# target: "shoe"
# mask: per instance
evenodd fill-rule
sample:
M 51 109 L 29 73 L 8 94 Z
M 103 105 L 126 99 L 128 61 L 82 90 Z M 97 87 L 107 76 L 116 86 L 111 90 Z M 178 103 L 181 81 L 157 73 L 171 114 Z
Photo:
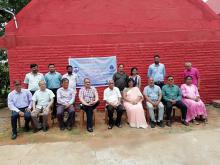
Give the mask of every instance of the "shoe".
M 151 120 L 150 126 L 151 124 L 151 128 L 155 128 L 156 122 L 152 121 Z
M 42 131 L 42 127 L 40 128 L 35 128 L 33 131 L 33 133 L 36 133 L 40 131 L 41 129 Z
M 23 131 L 24 129 L 24 132 L 29 132 L 30 128 L 28 127 L 24 127 Z
M 44 126 L 43 128 L 43 132 L 47 132 L 48 131 L 48 127 Z
M 11 139 L 14 140 L 17 138 L 17 134 L 12 134 Z
M 167 121 L 167 126 L 169 127 L 173 126 L 171 124 L 171 121 Z
M 92 128 L 88 128 L 87 131 L 89 132 L 93 132 L 93 129 Z
M 184 120 L 183 122 L 182 120 L 182 124 L 186 126 L 189 126 L 189 123 Z
M 122 128 L 122 125 L 121 124 L 117 124 L 115 125 L 119 128 Z
M 61 131 L 64 131 L 65 129 L 64 125 L 63 127 L 62 125 L 60 128 Z
M 194 119 L 193 118 L 192 123 L 193 123 L 197 125 L 201 124 L 200 123 Z
M 67 130 L 70 131 L 72 130 L 72 126 L 67 126 Z
M 159 123 L 159 127 L 163 128 L 164 126 L 164 125 L 163 121 L 160 121 Z
M 108 129 L 112 129 L 113 127 L 113 125 L 109 125 L 108 128 Z

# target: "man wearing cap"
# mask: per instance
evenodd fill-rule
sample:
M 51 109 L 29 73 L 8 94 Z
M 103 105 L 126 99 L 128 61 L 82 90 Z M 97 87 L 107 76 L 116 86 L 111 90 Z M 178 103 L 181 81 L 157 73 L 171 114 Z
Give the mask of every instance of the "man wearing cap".
M 16 139 L 17 135 L 17 120 L 19 116 L 24 116 L 25 124 L 24 130 L 27 131 L 29 131 L 29 123 L 31 119 L 31 115 L 32 101 L 32 95 L 29 90 L 21 88 L 21 84 L 20 81 L 16 80 L 14 82 L 14 90 L 8 94 L 8 107 L 12 112 L 11 118 L 12 132 L 12 137 L 11 137 L 13 140 Z

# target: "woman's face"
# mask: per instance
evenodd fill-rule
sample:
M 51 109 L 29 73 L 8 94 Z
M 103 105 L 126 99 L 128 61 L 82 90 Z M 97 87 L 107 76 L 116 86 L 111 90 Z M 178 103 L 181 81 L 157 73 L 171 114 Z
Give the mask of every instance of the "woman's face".
M 132 75 L 136 75 L 137 74 L 137 70 L 135 68 L 134 70 L 133 68 Z
M 133 81 L 129 81 L 128 85 L 129 87 L 133 87 Z
M 189 76 L 186 80 L 186 84 L 188 84 L 188 85 L 192 84 L 192 78 L 190 77 Z

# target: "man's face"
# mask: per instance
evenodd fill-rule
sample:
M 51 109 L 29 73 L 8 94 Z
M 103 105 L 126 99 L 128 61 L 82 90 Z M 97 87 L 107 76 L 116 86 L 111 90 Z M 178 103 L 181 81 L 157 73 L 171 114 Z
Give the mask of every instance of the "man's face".
M 191 85 L 192 83 L 192 78 L 190 77 L 189 76 L 186 80 L 186 84 Z
M 84 86 L 87 88 L 91 87 L 90 86 L 90 80 L 89 79 L 85 79 L 84 82 Z
M 157 65 L 158 63 L 159 65 L 160 59 L 159 57 L 155 57 L 154 60 L 154 61 Z
M 50 65 L 49 68 L 50 73 L 51 72 L 55 72 L 55 66 L 54 65 Z
M 166 82 L 170 85 L 173 85 L 174 83 L 174 78 L 173 77 L 169 77 L 168 80 L 168 82 Z
M 191 64 L 185 64 L 185 69 L 190 70 L 191 70 Z
M 20 92 L 21 90 L 21 85 L 20 84 L 16 84 L 14 87 L 17 92 Z
M 153 78 L 149 78 L 148 82 L 150 86 L 153 86 L 154 85 L 154 81 Z
M 40 81 L 39 84 L 40 90 L 45 90 L 46 89 L 46 85 L 44 81 Z
M 119 65 L 118 70 L 120 71 L 118 72 L 123 72 L 124 70 L 124 66 L 123 65 Z
M 72 69 L 73 71 L 72 67 L 68 67 L 67 70 L 68 73 L 71 74 L 72 74 Z
M 109 88 L 112 89 L 114 88 L 114 81 L 112 80 L 110 81 L 109 82 Z
M 69 81 L 65 81 L 62 83 L 62 87 L 65 89 L 68 89 L 69 83 Z
M 33 73 L 37 73 L 38 71 L 38 66 L 34 66 L 36 67 L 32 67 L 31 69 Z

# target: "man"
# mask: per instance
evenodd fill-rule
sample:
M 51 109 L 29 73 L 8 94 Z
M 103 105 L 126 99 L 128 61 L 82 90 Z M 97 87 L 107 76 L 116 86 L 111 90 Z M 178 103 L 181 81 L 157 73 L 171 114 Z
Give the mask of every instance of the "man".
M 117 127 L 121 127 L 121 119 L 123 111 L 123 108 L 121 104 L 121 94 L 118 88 L 114 86 L 114 82 L 113 80 L 109 80 L 108 84 L 109 86 L 104 91 L 104 99 L 103 99 L 106 103 L 106 108 L 108 112 L 109 122 L 109 124 L 108 129 L 112 129 L 114 123 L 113 118 L 114 110 L 116 110 L 117 114 L 117 116 L 115 124 Z
M 184 78 L 188 77 L 186 76 L 191 76 L 192 78 L 192 83 L 197 86 L 198 90 L 200 87 L 200 77 L 199 72 L 197 68 L 192 67 L 192 63 L 191 62 L 187 62 L 185 63 Z
M 164 106 L 161 101 L 162 97 L 162 93 L 160 87 L 154 84 L 154 82 L 153 78 L 149 78 L 148 82 L 149 84 L 149 85 L 145 87 L 143 93 L 145 96 L 147 103 L 146 101 L 147 108 L 149 112 L 151 120 L 151 128 L 155 128 L 157 122 L 160 127 L 164 127 L 163 120 L 164 110 Z M 159 113 L 158 119 L 156 122 L 154 111 L 154 110 L 158 109 Z
M 171 119 L 172 107 L 174 106 L 178 107 L 181 111 L 182 115 L 182 123 L 187 126 L 189 125 L 187 121 L 186 123 L 186 118 L 187 108 L 185 104 L 181 101 L 182 97 L 182 95 L 180 89 L 177 85 L 174 85 L 174 80 L 173 76 L 168 76 L 168 80 L 167 84 L 163 86 L 162 91 L 162 93 L 164 101 L 166 107 L 167 125 L 167 126 L 171 127 L 171 123 L 172 117 Z
M 79 93 L 79 97 L 81 104 L 81 109 L 85 111 L 87 116 L 87 131 L 89 132 L 93 132 L 93 111 L 99 104 L 99 100 L 98 93 L 95 87 L 90 86 L 90 80 L 87 78 L 85 78 L 84 81 L 84 86 L 80 89 Z
M 59 126 L 61 131 L 65 130 L 66 127 L 69 131 L 72 129 L 73 124 L 75 120 L 75 112 L 74 107 L 73 105 L 75 101 L 75 97 L 76 93 L 72 88 L 69 88 L 69 81 L 67 78 L 63 78 L 61 81 L 62 87 L 57 90 L 57 118 L 59 122 Z M 68 118 L 65 124 L 64 121 L 64 111 L 68 112 Z
M 69 88 L 73 89 L 76 93 L 76 88 L 77 80 L 78 78 L 76 73 L 73 73 L 73 67 L 70 65 L 69 65 L 66 67 L 67 73 L 62 76 L 62 80 L 63 78 L 67 78 L 69 81 Z
M 24 82 L 26 85 L 28 89 L 32 94 L 32 96 L 35 92 L 35 91 L 39 89 L 39 85 L 38 84 L 40 80 L 44 80 L 44 78 L 43 74 L 38 72 L 38 65 L 36 64 L 30 64 L 31 72 L 26 74 L 24 81 Z
M 39 85 L 40 89 L 35 92 L 32 98 L 33 102 L 33 109 L 31 113 L 31 115 L 35 128 L 33 132 L 35 133 L 42 129 L 43 127 L 43 131 L 46 132 L 48 129 L 48 115 L 50 111 L 50 109 L 53 103 L 54 99 L 55 96 L 51 90 L 47 89 L 46 90 L 46 85 L 43 79 L 39 83 Z M 38 118 L 40 113 L 42 113 L 43 122 L 41 126 L 41 124 Z
M 128 77 L 129 79 L 128 75 L 124 72 L 124 64 L 120 64 L 118 65 L 118 69 L 117 73 L 114 74 L 113 77 L 114 82 L 116 87 L 118 87 L 121 92 L 122 92 L 127 85 Z
M 56 72 L 55 67 L 55 65 L 54 64 L 50 64 L 48 65 L 49 71 L 49 72 L 45 74 L 45 79 L 47 88 L 51 90 L 54 94 L 55 95 L 53 107 L 53 111 L 51 112 L 53 112 L 52 117 L 55 118 L 56 116 L 56 105 L 57 101 L 56 97 L 58 88 L 60 88 L 61 81 L 62 77 L 60 73 L 58 72 Z
M 155 85 L 158 85 L 162 90 L 162 88 L 164 84 L 165 75 L 166 71 L 165 73 L 165 68 L 164 64 L 160 63 L 160 56 L 156 54 L 154 57 L 154 64 L 152 64 L 149 66 L 148 73 L 148 78 L 151 78 L 151 76 L 154 80 Z
M 32 106 L 32 95 L 29 90 L 21 88 L 21 84 L 20 81 L 16 80 L 14 82 L 14 90 L 8 94 L 8 107 L 12 112 L 11 118 L 12 132 L 12 137 L 11 137 L 13 140 L 16 139 L 17 135 L 17 120 L 19 116 L 24 116 L 25 124 L 25 131 L 29 131 L 29 123 L 31 119 L 31 114 L 30 114 Z

